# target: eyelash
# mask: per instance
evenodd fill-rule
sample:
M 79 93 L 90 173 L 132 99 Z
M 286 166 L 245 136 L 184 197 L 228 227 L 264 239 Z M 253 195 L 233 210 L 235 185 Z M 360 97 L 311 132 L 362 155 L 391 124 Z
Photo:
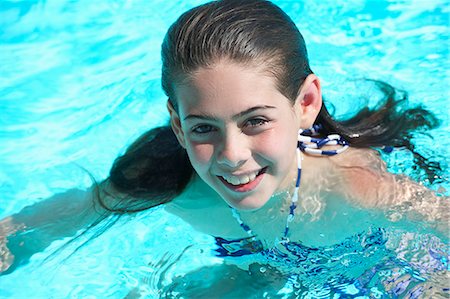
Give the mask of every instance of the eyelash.
M 209 133 L 214 130 L 214 127 L 210 125 L 199 125 L 195 127 L 192 130 L 193 133 L 196 134 L 200 134 L 198 135 L 205 134 Z M 200 128 L 200 131 L 203 127 L 203 130 L 206 126 L 209 130 L 207 132 L 203 132 L 199 131 Z
M 255 118 L 253 119 L 247 120 L 243 127 L 246 128 L 256 128 L 264 125 L 270 122 L 269 120 L 261 118 Z M 192 131 L 194 134 L 198 134 L 199 135 L 211 133 L 211 132 L 216 130 L 213 125 L 202 124 L 204 125 L 199 125 L 193 128 Z M 206 132 L 205 128 L 207 128 Z
M 251 119 L 246 122 L 249 123 L 250 123 L 250 127 L 258 127 L 266 124 L 270 121 L 269 120 L 261 118 L 253 118 L 255 119 Z M 257 123 L 254 123 L 255 122 Z

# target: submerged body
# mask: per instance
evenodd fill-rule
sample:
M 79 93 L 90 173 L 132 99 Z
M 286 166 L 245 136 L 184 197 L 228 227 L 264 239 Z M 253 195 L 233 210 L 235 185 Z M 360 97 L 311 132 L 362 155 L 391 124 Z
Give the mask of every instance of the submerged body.
M 216 237 L 215 255 L 226 259 L 220 267 L 204 268 L 187 274 L 167 290 L 168 294 L 182 293 L 189 298 L 194 298 L 202 288 L 208 294 L 216 294 L 242 296 L 249 290 L 259 291 L 258 283 L 267 286 L 263 289 L 273 295 L 278 294 L 283 289 L 288 292 L 329 292 L 348 296 L 343 286 L 353 286 L 353 296 L 374 294 L 374 289 L 391 296 L 409 296 L 413 298 L 445 298 L 448 279 L 448 199 L 436 197 L 433 193 L 403 177 L 397 177 L 384 171 L 382 162 L 375 151 L 350 149 L 344 154 L 333 157 L 304 157 L 304 165 L 311 163 L 315 166 L 304 172 L 299 203 L 293 221 L 289 223 L 289 242 L 284 242 L 283 235 L 289 213 L 292 186 L 277 193 L 260 209 L 249 211 L 239 211 L 240 219 L 250 227 L 255 237 L 251 239 L 236 220 L 229 205 L 198 177 L 194 178 L 183 195 L 166 205 L 165 210 L 182 218 L 197 230 Z M 369 170 L 373 176 L 373 189 L 367 184 L 359 189 L 372 195 L 370 202 L 348 195 L 354 181 L 346 181 L 339 170 L 343 167 L 357 176 Z M 370 169 L 351 167 L 358 155 L 372 161 Z M 181 282 L 191 284 L 198 280 L 205 285 L 191 293 L 191 289 L 181 287 Z M 386 180 L 397 188 L 378 189 L 379 184 Z M 249 278 L 239 272 L 234 266 L 250 274 Z M 233 284 L 232 292 L 223 286 Z M 239 277 L 238 281 L 229 281 L 229 277 Z M 325 159 L 331 159 L 334 163 L 328 164 Z
M 166 205 L 166 210 L 182 218 L 197 230 L 215 237 L 216 241 L 215 255 L 226 259 L 221 266 L 201 268 L 178 279 L 164 291 L 169 295 L 181 293 L 188 298 L 196 298 L 200 292 L 222 296 L 251 296 L 255 294 L 276 296 L 320 293 L 324 296 L 328 294 L 339 294 L 345 297 L 370 296 L 379 292 L 393 297 L 400 296 L 410 298 L 446 298 L 448 294 L 449 265 L 448 244 L 448 198 L 437 197 L 430 191 L 406 178 L 387 173 L 378 153 L 373 150 L 350 149 L 338 156 L 326 157 L 303 156 L 303 165 L 307 165 L 302 175 L 301 196 L 292 221 L 288 221 L 290 204 L 295 182 L 273 195 L 265 205 L 258 209 L 239 211 L 239 219 L 252 230 L 252 237 L 243 229 L 233 214 L 233 209 L 199 177 L 194 178 L 184 194 Z M 289 227 L 288 241 L 282 236 L 288 222 Z M 196 284 L 202 285 L 194 289 L 180 286 Z M 360 159 L 368 162 L 364 168 L 361 164 Z M 261 292 L 260 285 L 265 285 Z

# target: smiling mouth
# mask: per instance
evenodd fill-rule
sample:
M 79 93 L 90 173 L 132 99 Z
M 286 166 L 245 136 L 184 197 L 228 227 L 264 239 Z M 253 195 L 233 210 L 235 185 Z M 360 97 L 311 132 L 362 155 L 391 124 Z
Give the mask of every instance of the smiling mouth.
M 251 191 L 257 187 L 264 176 L 266 172 L 268 167 L 263 167 L 260 171 L 243 176 L 226 176 L 228 177 L 218 176 L 218 177 L 224 185 L 233 191 L 238 192 L 247 192 Z

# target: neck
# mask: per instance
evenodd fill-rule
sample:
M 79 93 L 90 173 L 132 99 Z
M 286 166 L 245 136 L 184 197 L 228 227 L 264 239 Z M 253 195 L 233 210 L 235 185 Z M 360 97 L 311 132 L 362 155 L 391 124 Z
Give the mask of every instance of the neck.
M 240 211 L 245 215 L 265 215 L 273 213 L 277 213 L 277 211 L 284 211 L 288 210 L 294 199 L 294 194 L 298 193 L 297 183 L 299 183 L 301 175 L 299 171 L 301 167 L 301 161 L 303 158 L 298 148 L 295 157 L 295 163 L 292 163 L 293 166 L 291 170 L 285 178 L 283 183 L 278 190 L 276 190 L 265 204 L 261 207 L 255 210 L 245 211 Z
M 255 210 L 247 210 L 238 211 L 243 218 L 250 219 L 256 218 L 261 219 L 269 218 L 270 219 L 274 217 L 279 217 L 286 214 L 289 210 L 289 206 L 291 203 L 292 197 L 295 187 L 296 178 L 293 178 L 289 184 L 289 185 L 275 192 L 265 204 L 261 207 Z

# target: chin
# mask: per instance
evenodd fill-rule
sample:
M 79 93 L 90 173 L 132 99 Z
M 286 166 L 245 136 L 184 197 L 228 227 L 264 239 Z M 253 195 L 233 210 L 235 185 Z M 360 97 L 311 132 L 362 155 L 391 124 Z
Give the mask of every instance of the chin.
M 229 205 L 237 210 L 246 211 L 252 211 L 257 210 L 261 208 L 266 204 L 268 200 L 261 201 L 261 199 L 249 198 L 247 198 L 240 201 L 237 201 L 233 199 L 229 200 L 225 200 Z

